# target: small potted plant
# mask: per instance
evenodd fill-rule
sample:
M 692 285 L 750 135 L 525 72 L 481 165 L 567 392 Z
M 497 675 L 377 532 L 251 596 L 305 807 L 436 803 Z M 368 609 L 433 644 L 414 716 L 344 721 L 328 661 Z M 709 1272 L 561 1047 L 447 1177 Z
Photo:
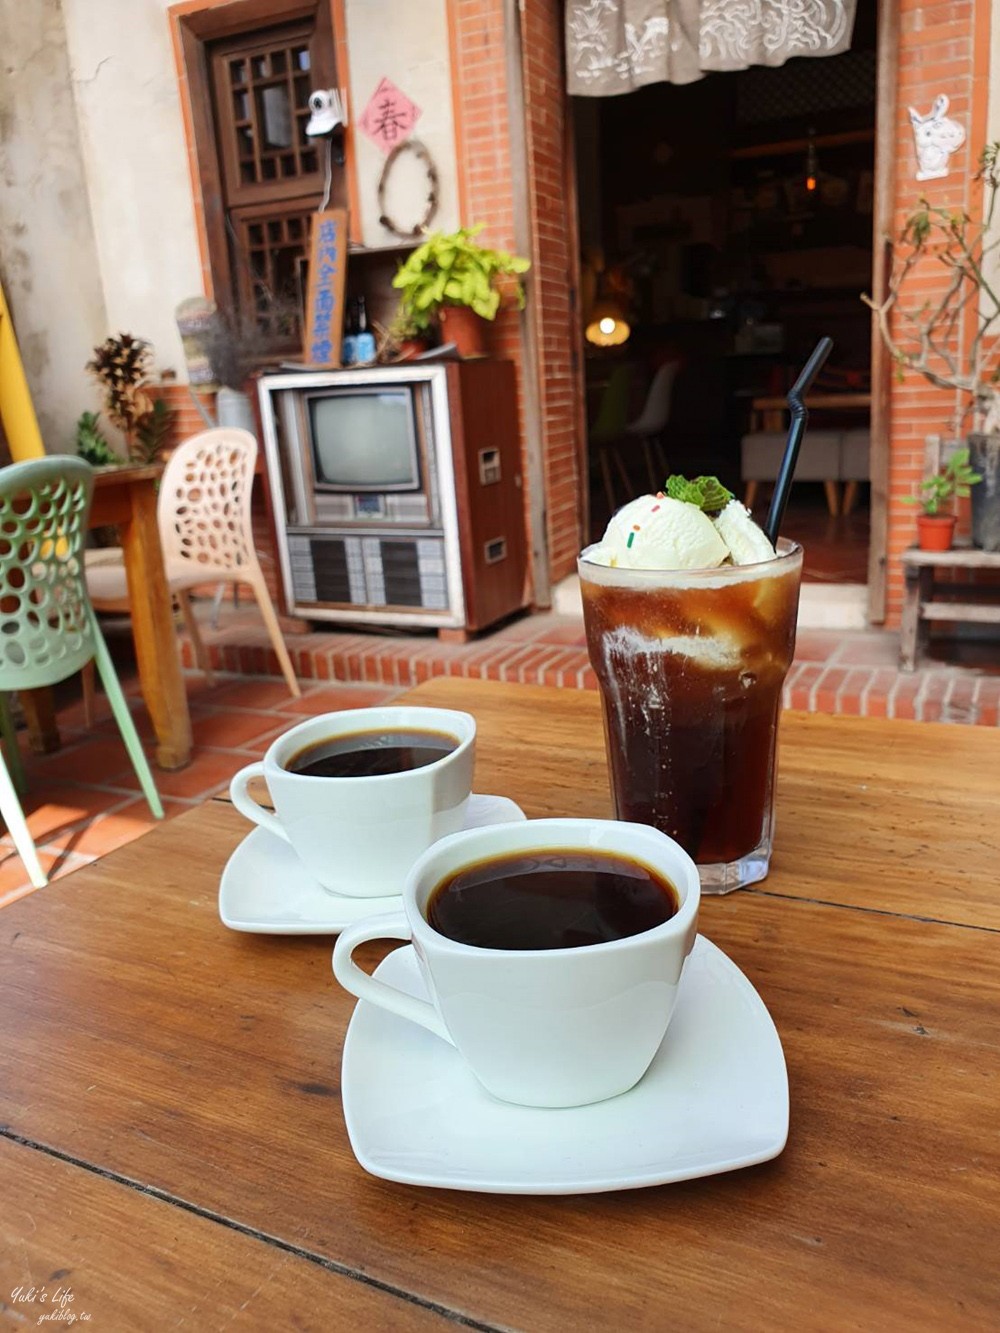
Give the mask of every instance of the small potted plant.
M 379 349 L 379 359 L 385 361 L 408 361 L 428 350 L 431 345 L 431 318 L 426 315 L 419 315 L 405 308 L 401 303 L 393 319 L 385 333 Z
M 94 349 L 93 358 L 85 366 L 102 390 L 107 418 L 124 436 L 129 459 L 132 463 L 147 464 L 156 461 L 167 440 L 174 412 L 163 399 L 153 399 L 147 391 L 152 362 L 150 343 L 126 333 L 121 333 L 108 339 Z
M 524 291 L 519 277 L 531 266 L 526 259 L 480 246 L 475 239 L 481 230 L 479 225 L 449 234 L 434 233 L 401 265 L 392 283 L 401 293 L 401 308 L 413 317 L 439 321 L 443 341 L 454 343 L 459 354 L 466 357 L 487 355 L 486 322 L 494 321 L 502 302 L 524 307 Z
M 921 550 L 939 552 L 949 550 L 953 540 L 956 518 L 953 508 L 948 512 L 940 511 L 957 497 L 969 497 L 971 485 L 979 482 L 982 477 L 969 466 L 969 449 L 964 447 L 955 451 L 939 471 L 921 482 L 919 496 L 906 498 L 906 503 L 922 505 L 922 513 L 917 517 L 918 543 Z

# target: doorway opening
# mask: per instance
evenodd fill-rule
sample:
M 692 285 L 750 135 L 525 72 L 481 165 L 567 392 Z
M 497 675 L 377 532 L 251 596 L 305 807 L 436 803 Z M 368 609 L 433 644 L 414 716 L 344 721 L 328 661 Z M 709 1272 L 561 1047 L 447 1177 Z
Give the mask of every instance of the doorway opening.
M 666 473 L 715 474 L 763 519 L 788 428 L 784 397 L 820 335 L 832 336 L 835 348 L 812 393 L 808 433 L 782 532 L 805 546 L 804 582 L 856 593 L 858 623 L 862 625 L 869 560 L 872 351 L 870 313 L 859 297 L 872 286 L 877 86 L 876 6 L 859 6 L 851 48 L 837 57 L 792 59 L 780 67 L 711 74 L 688 85 L 657 83 L 619 97 L 572 98 L 581 257 L 581 307 L 600 317 L 588 333 L 585 367 L 592 541 L 599 537 L 612 510 L 640 492 L 659 488 Z

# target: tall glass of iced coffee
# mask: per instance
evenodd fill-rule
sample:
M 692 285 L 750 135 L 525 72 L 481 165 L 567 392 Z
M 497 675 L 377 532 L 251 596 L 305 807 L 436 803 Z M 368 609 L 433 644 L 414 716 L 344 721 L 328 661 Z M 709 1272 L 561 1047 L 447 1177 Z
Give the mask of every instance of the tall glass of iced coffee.
M 793 657 L 802 554 L 799 546 L 779 539 L 776 552 L 739 502 L 732 500 L 714 518 L 696 505 L 659 495 L 642 497 L 616 514 L 602 542 L 583 551 L 579 564 L 589 655 L 600 685 L 615 817 L 651 824 L 679 842 L 698 864 L 704 893 L 724 893 L 762 879 L 768 872 L 772 846 L 776 742 L 783 681 Z

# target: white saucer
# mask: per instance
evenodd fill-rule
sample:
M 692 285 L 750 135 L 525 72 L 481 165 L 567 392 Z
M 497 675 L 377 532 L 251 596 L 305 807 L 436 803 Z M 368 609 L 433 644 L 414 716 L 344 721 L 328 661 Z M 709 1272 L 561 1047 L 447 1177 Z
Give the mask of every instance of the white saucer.
M 644 1078 L 630 1092 L 601 1103 L 563 1110 L 519 1107 L 496 1100 L 481 1087 L 453 1047 L 422 1028 L 369 1003 L 359 1002 L 350 1022 L 343 1052 L 342 1099 L 349 1140 L 359 1163 L 373 1175 L 414 1185 L 509 1194 L 575 1194 L 637 1188 L 721 1173 L 777 1157 L 787 1140 L 789 1113 L 787 1074 L 780 1040 L 766 1007 L 744 974 L 715 946 L 699 935 L 686 967 L 677 1006 L 664 1043 Z M 374 974 L 411 994 L 427 997 L 411 945 L 391 952 Z
M 219 912 L 222 922 L 231 929 L 245 932 L 285 935 L 336 934 L 346 926 L 365 917 L 394 910 L 401 904 L 399 895 L 358 898 L 330 893 L 308 874 L 290 844 L 261 828 L 255 828 L 236 848 L 223 871 L 219 894 Z M 465 829 L 526 820 L 523 811 L 511 800 L 498 796 L 472 794 L 467 805 Z

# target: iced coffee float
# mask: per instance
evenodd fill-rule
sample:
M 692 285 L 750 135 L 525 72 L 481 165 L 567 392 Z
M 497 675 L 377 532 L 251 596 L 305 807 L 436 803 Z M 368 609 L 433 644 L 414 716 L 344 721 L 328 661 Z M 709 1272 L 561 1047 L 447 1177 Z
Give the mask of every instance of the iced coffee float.
M 775 559 L 775 550 L 765 534 L 753 520 L 748 509 L 714 478 L 700 477 L 691 482 L 680 476 L 669 477 L 665 490 L 653 495 L 644 495 L 628 503 L 612 517 L 601 541 L 586 552 L 588 561 L 614 568 L 674 570 L 714 569 L 724 565 L 747 565 Z
M 794 543 L 779 538 L 777 552 L 743 505 L 713 478 L 670 477 L 661 492 L 631 501 L 613 516 L 601 541 L 583 552 L 578 564 L 589 655 L 601 693 L 614 809 L 617 819 L 653 825 L 679 842 L 698 863 L 703 892 L 721 892 L 759 880 L 766 873 L 770 855 L 775 744 L 783 681 L 793 654 L 802 552 Z

